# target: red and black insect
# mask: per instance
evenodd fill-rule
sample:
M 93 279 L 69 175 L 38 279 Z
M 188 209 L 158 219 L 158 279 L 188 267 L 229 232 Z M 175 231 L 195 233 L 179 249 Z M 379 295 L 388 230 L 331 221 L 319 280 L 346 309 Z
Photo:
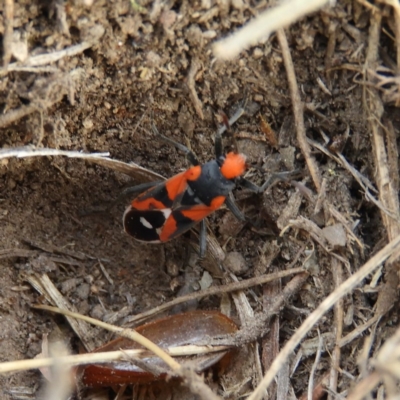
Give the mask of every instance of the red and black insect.
M 194 154 L 186 147 L 160 134 L 153 125 L 154 132 L 164 141 L 183 151 L 193 166 L 184 172 L 180 173 L 165 181 L 148 183 L 127 189 L 126 193 L 135 193 L 144 192 L 135 198 L 125 212 L 123 218 L 123 223 L 125 231 L 136 240 L 149 243 L 162 243 L 173 239 L 200 223 L 200 255 L 204 257 L 206 244 L 206 227 L 204 219 L 225 204 L 239 220 L 246 221 L 246 217 L 238 208 L 231 194 L 232 190 L 238 185 L 257 193 L 263 192 L 270 183 L 272 177 L 260 187 L 242 177 L 246 168 L 246 157 L 242 154 L 231 152 L 223 155 L 221 135 L 217 133 L 215 139 L 215 159 L 201 165 Z

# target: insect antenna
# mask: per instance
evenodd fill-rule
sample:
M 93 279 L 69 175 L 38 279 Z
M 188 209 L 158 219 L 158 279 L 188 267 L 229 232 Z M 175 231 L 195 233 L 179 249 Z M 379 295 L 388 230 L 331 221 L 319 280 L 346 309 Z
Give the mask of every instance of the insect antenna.
M 154 124 L 152 124 L 152 129 L 154 134 L 161 140 L 175 147 L 184 153 L 191 164 L 194 166 L 200 165 L 200 164 L 195 155 L 190 149 L 180 143 L 177 142 L 161 134 L 158 130 Z

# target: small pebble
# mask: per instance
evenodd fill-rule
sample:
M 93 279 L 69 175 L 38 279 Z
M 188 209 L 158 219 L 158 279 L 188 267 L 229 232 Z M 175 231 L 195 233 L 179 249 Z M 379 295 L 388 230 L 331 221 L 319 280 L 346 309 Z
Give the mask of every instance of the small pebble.
M 230 252 L 227 256 L 223 262 L 223 264 L 228 270 L 237 275 L 240 275 L 246 272 L 248 268 L 247 267 L 246 262 L 244 258 L 241 253 L 237 252 Z
M 90 316 L 97 319 L 102 320 L 102 319 L 104 315 L 104 308 L 99 304 L 93 307 L 90 312 Z
M 88 298 L 88 297 L 90 293 L 90 285 L 85 283 L 83 283 L 77 287 L 75 291 L 75 296 L 83 300 Z
M 256 59 L 258 59 L 262 57 L 263 55 L 263 51 L 259 48 L 255 48 L 253 52 L 253 57 Z

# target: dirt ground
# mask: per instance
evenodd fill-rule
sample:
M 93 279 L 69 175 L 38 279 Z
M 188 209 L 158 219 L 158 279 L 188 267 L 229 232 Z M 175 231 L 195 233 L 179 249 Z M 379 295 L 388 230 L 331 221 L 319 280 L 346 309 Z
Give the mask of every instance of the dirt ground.
M 223 262 L 200 261 L 196 255 L 197 238 L 192 232 L 163 245 L 147 245 L 136 242 L 123 232 L 121 219 L 129 200 L 119 203 L 109 212 L 90 212 L 105 209 L 125 188 L 145 181 L 84 160 L 63 157 L 3 158 L 0 165 L 0 328 L 0 362 L 33 358 L 41 352 L 43 334 L 61 332 L 73 354 L 79 351 L 80 343 L 63 317 L 32 309 L 30 305 L 47 301 L 29 282 L 28 277 L 46 274 L 78 312 L 122 326 L 130 317 L 187 293 L 230 282 L 228 271 L 242 280 L 305 265 L 312 268 L 313 274 L 287 299 L 277 318 L 268 321 L 268 329 L 248 349 L 247 363 L 238 358 L 223 376 L 207 376 L 207 382 L 216 394 L 233 400 L 251 394 L 277 353 L 306 318 L 337 287 L 398 234 L 398 182 L 399 100 L 395 78 L 397 66 L 394 11 L 384 3 L 341 0 L 333 7 L 309 16 L 285 30 L 303 105 L 304 124 L 311 152 L 307 155 L 300 140 L 282 51 L 277 34 L 243 52 L 233 61 L 216 60 L 211 47 L 214 41 L 231 33 L 265 9 L 269 2 L 247 0 L 155 1 L 102 0 L 52 1 L 8 0 L 0 5 L 3 68 L 0 74 L 0 142 L 3 149 L 25 146 L 89 152 L 109 152 L 112 159 L 135 163 L 167 178 L 189 166 L 182 153 L 158 140 L 151 131 L 152 121 L 163 134 L 190 147 L 202 162 L 212 159 L 220 109 L 230 116 L 246 101 L 245 113 L 233 127 L 240 151 L 247 155 L 247 178 L 260 185 L 272 172 L 301 170 L 293 182 L 280 182 L 267 189 L 263 195 L 255 195 L 239 188 L 233 192 L 240 208 L 256 225 L 239 223 L 225 207 L 208 218 L 209 233 L 228 256 Z M 320 333 L 325 339 L 320 360 L 312 374 L 316 384 L 322 380 L 330 389 L 330 396 L 346 395 L 372 368 L 363 354 L 376 355 L 385 340 L 394 334 L 398 321 L 397 293 L 397 282 L 388 267 L 367 278 L 321 319 L 305 339 L 310 347 L 297 349 L 289 361 L 284 395 L 273 385 L 269 398 L 300 398 L 306 394 Z M 0 399 L 42 399 L 46 381 L 38 370 L 0 376 Z M 210 296 L 166 312 L 170 314 L 190 308 L 224 310 L 239 326 L 243 321 L 236 296 Z M 265 311 L 291 278 L 253 287 L 243 293 L 254 313 Z M 155 387 L 134 388 L 134 398 L 195 399 L 188 389 L 176 388 L 174 394 L 160 395 Z M 33 66 L 28 60 L 65 49 L 73 49 L 58 59 Z M 105 343 L 112 335 L 96 329 L 95 346 Z M 359 333 L 340 347 L 336 334 L 343 338 L 359 329 Z M 105 388 L 96 398 L 116 398 L 113 390 Z M 389 179 L 382 182 L 381 162 L 386 162 Z M 90 388 L 79 393 L 82 399 L 94 398 Z M 319 181 L 310 172 L 309 157 L 313 159 Z M 379 315 L 379 322 L 366 329 L 359 328 Z M 368 350 L 363 346 L 370 335 L 373 339 Z M 230 148 L 229 138 L 224 139 L 225 150 Z M 387 294 L 386 301 L 380 297 L 383 287 Z M 374 47 L 380 55 L 373 61 Z M 385 193 L 388 184 L 393 190 Z

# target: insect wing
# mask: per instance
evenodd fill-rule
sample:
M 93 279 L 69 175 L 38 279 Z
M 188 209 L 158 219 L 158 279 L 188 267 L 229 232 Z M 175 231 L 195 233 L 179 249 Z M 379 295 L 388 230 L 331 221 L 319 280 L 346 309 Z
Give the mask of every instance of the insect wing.
M 178 229 L 177 222 L 172 215 L 174 209 L 181 206 L 181 200 L 187 187 L 187 182 L 184 173 L 181 173 L 164 182 L 149 189 L 133 200 L 130 207 L 126 211 L 124 215 L 124 227 L 126 232 L 137 240 L 141 241 L 154 243 L 168 241 L 173 237 L 174 232 Z M 184 229 L 184 231 L 189 229 L 193 224 L 192 220 L 190 227 Z
M 180 205 L 180 201 L 187 188 L 187 181 L 185 177 L 185 172 L 179 174 L 160 184 L 146 191 L 133 200 L 132 207 L 138 210 L 143 210 L 143 211 L 156 209 L 160 210 L 168 208 L 173 209 Z

